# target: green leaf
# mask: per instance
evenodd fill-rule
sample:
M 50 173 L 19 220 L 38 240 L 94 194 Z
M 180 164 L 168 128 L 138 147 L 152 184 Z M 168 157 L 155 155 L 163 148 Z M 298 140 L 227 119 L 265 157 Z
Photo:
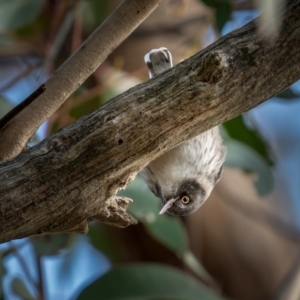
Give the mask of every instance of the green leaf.
M 89 227 L 88 237 L 92 245 L 103 253 L 112 261 L 120 261 L 120 254 L 118 250 L 118 247 L 115 242 L 113 238 L 105 226 L 98 222 L 93 222 Z
M 232 7 L 231 3 L 227 0 L 202 0 L 203 3 L 209 7 L 210 7 L 215 10 L 215 17 L 216 27 L 220 33 L 223 27 L 230 18 L 231 17 Z
M 31 294 L 23 281 L 19 278 L 14 278 L 12 282 L 12 289 L 13 293 L 21 297 L 22 300 L 34 300 L 37 299 L 33 296 Z
M 289 88 L 287 89 L 275 96 L 276 97 L 288 100 L 293 100 L 299 98 L 299 97 L 300 96 L 295 93 L 294 92 L 291 88 Z
M 3 250 L 1 251 L 0 252 L 0 299 L 4 299 L 3 294 L 3 289 L 2 285 L 4 276 L 6 275 L 7 271 L 4 264 L 4 259 L 10 252 L 11 254 L 11 250 Z
M 196 274 L 201 278 L 205 280 L 205 282 L 210 283 L 208 282 L 213 283 L 214 281 L 214 280 L 211 276 L 201 264 L 197 259 L 193 253 L 189 251 L 188 251 L 183 255 L 182 259 L 186 266 L 187 266 Z
M 13 105 L 7 100 L 0 95 L 0 118 L 1 118 L 9 111 L 13 108 Z
M 59 122 L 54 122 L 52 125 L 51 129 L 50 130 L 50 134 L 52 134 L 56 132 L 60 129 Z
M 221 32 L 222 29 L 228 20 L 230 19 L 232 10 L 231 3 L 228 1 L 224 0 L 222 1 L 218 1 L 218 3 L 216 6 L 215 16 L 216 22 L 216 26 L 219 32 Z
M 230 167 L 235 168 L 240 168 L 246 171 L 254 173 L 258 176 L 257 177 L 254 182 L 257 191 L 260 196 L 264 196 L 272 191 L 274 184 L 273 176 L 269 167 L 266 161 L 260 155 L 247 145 L 235 140 L 231 139 L 226 139 L 225 144 L 227 148 L 227 154 L 225 164 Z
M 268 150 L 265 143 L 260 136 L 256 131 L 248 128 L 244 123 L 242 115 L 228 121 L 223 124 L 229 136 L 246 144 L 257 151 L 267 162 L 270 165 L 274 164 L 269 156 Z
M 135 201 L 128 206 L 128 212 L 132 214 L 136 218 L 143 223 L 147 231 L 157 240 L 172 251 L 190 268 L 200 277 L 208 282 L 211 281 L 211 277 L 203 267 L 192 254 L 189 250 L 186 231 L 180 219 L 169 215 L 159 215 L 160 205 L 160 200 L 153 195 L 146 187 L 145 184 L 139 176 L 123 191 L 119 192 L 120 195 L 129 197 Z
M 30 237 L 30 241 L 34 247 L 35 251 L 38 256 L 53 255 L 58 255 L 61 250 L 66 249 L 72 246 L 76 238 L 76 234 L 59 233 L 57 234 L 50 234 L 38 236 Z
M 214 7 L 219 0 L 199 0 L 209 7 Z
M 181 256 L 188 250 L 187 236 L 184 228 L 179 218 L 177 218 L 167 215 L 159 215 L 160 202 L 146 187 L 143 181 L 138 177 L 123 191 L 119 192 L 119 195 L 125 196 L 135 200 L 128 206 L 128 211 L 136 218 L 144 224 L 147 230 L 152 236 L 178 255 Z
M 99 96 L 96 97 L 88 101 L 81 103 L 70 110 L 70 116 L 71 116 L 76 119 L 78 119 L 92 112 L 101 106 L 101 97 Z
M 218 300 L 223 299 L 207 288 L 201 285 L 195 279 L 184 273 L 176 269 L 156 264 L 137 264 L 135 265 L 121 266 L 113 268 L 106 274 L 95 281 L 83 290 L 77 299 L 80 300 L 96 299 L 107 300 L 145 300 L 156 299 L 163 300 L 171 299 L 197 300 L 201 299 L 210 300 Z
M 0 31 L 4 31 L 11 30 L 18 28 L 30 22 L 36 18 L 40 11 L 44 3 L 44 0 L 0 0 Z
M 107 0 L 101 0 L 103 1 L 95 0 L 90 0 L 88 1 L 82 1 L 82 7 L 81 11 L 83 12 L 83 21 L 84 29 L 88 31 L 91 31 L 95 29 L 106 18 L 109 12 L 109 1 Z
M 10 37 L 3 35 L 0 34 L 0 45 L 1 47 L 5 47 L 13 45 L 14 41 L 12 38 L 13 37 Z
M 114 89 L 110 88 L 106 88 L 105 90 L 101 92 L 102 93 L 98 95 L 87 101 L 81 103 L 75 106 L 70 110 L 70 114 L 73 118 L 78 119 L 96 110 L 97 109 L 113 97 L 117 95 L 116 91 Z
M 186 233 L 181 222 L 177 218 L 166 215 L 165 216 L 159 215 L 156 222 L 149 223 L 145 224 L 147 229 L 151 235 L 171 250 L 175 252 L 179 256 L 183 255 L 186 250 L 187 252 L 187 238 Z

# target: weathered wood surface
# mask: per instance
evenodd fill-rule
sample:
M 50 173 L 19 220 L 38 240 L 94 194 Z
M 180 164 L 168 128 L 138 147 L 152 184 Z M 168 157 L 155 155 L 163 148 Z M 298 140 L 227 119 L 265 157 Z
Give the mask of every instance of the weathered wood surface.
M 282 91 L 300 78 L 300 0 L 288 1 L 281 31 L 276 41 L 269 43 L 262 40 L 256 33 L 255 22 L 249 23 L 244 27 L 225 36 L 209 47 L 154 79 L 139 85 L 114 98 L 96 111 L 84 117 L 53 135 L 46 140 L 11 160 L 0 163 L 0 242 L 46 232 L 70 231 L 87 232 L 89 221 L 96 219 L 118 226 L 128 226 L 136 221 L 125 212 L 128 199 L 114 197 L 117 191 L 128 184 L 143 166 L 166 151 L 184 141 L 214 126 L 243 113 Z

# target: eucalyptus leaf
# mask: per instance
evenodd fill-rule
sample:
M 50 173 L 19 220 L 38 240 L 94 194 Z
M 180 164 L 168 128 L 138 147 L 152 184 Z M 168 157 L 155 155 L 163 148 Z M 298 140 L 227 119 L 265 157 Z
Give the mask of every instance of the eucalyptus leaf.
M 263 140 L 260 136 L 255 130 L 251 129 L 245 125 L 244 121 L 242 116 L 239 116 L 226 122 L 223 125 L 230 137 L 236 140 L 238 140 L 246 144 L 257 151 L 266 161 L 269 165 L 272 165 L 273 163 L 272 159 L 270 158 L 268 149 L 265 142 Z
M 287 88 L 287 89 L 275 96 L 282 99 L 289 100 L 299 99 L 299 95 L 296 94 L 291 88 Z
M 180 220 L 175 217 L 159 215 L 156 220 L 156 222 L 145 224 L 147 229 L 151 235 L 171 250 L 176 254 L 181 257 L 187 250 L 188 246 L 187 240 L 187 236 L 183 226 Z
M 2 281 L 2 279 L 7 272 L 5 267 L 4 264 L 3 260 L 4 256 L 3 258 L 1 251 L 0 253 L 0 261 L 1 259 L 0 264 L 0 281 Z M 1 293 L 1 288 L 0 290 L 0 295 Z
M 12 282 L 12 289 L 13 293 L 21 297 L 22 300 L 35 300 L 36 298 L 31 294 L 23 281 L 19 278 L 14 278 Z
M 89 229 L 88 236 L 91 243 L 94 247 L 103 253 L 112 261 L 120 261 L 121 259 L 121 255 L 114 239 L 110 233 L 105 226 L 98 222 L 92 222 L 94 223 L 90 224 Z
M 72 108 L 69 113 L 72 118 L 78 119 L 92 112 L 101 106 L 101 97 L 99 96 L 93 98 L 88 101 L 81 103 L 78 105 Z
M 13 106 L 10 102 L 0 95 L 0 118 L 1 118 L 9 111 L 13 108 Z
M 208 282 L 213 283 L 214 281 L 214 280 L 211 276 L 201 264 L 192 252 L 188 251 L 186 251 L 183 256 L 182 259 L 186 266 L 187 266 L 196 274 L 201 278 L 204 279 L 208 284 Z
M 197 300 L 201 299 L 210 300 L 221 300 L 222 298 L 215 294 L 207 288 L 203 286 L 190 276 L 176 269 L 156 264 L 136 264 L 134 265 L 122 266 L 114 267 L 107 273 L 95 281 L 83 290 L 77 299 L 80 300 L 101 300 L 152 300 L 156 299 L 173 300 Z
M 15 29 L 20 27 L 32 21 L 36 18 L 40 11 L 44 3 L 44 0 L 0 0 L 0 31 L 6 31 Z
M 259 195 L 264 196 L 271 192 L 274 185 L 274 181 L 273 176 L 269 167 L 265 159 L 261 156 L 255 151 L 244 143 L 231 139 L 227 139 L 225 142 L 227 150 L 227 154 L 225 164 L 232 168 L 239 168 L 257 175 L 254 181 L 254 184 Z
M 2 278 L 7 272 L 6 269 L 4 265 L 4 260 L 7 255 L 11 253 L 11 249 L 8 248 L 8 249 L 1 250 L 0 253 L 0 282 Z
M 82 1 L 81 6 L 82 4 L 82 8 L 81 10 L 83 14 L 83 24 L 84 28 L 88 31 L 92 31 L 93 30 L 104 20 L 107 15 L 109 11 L 108 9 L 109 7 L 109 0 L 101 0 L 103 1 L 95 0 L 90 0 L 88 1 Z
M 6 275 L 7 271 L 4 264 L 4 259 L 10 252 L 10 250 L 4 250 L 0 251 L 0 299 L 4 298 L 3 297 L 3 287 L 2 285 L 4 276 Z
M 219 32 L 220 33 L 222 29 L 228 20 L 230 19 L 232 10 L 231 4 L 229 1 L 225 0 L 218 1 L 218 4 L 217 4 L 215 13 L 216 25 Z
M 210 7 L 212 7 L 215 3 L 217 0 L 201 0 L 201 2 L 202 2 L 206 5 Z
M 102 93 L 98 95 L 71 108 L 70 113 L 69 111 L 70 116 L 76 119 L 78 119 L 85 115 L 86 115 L 94 111 L 101 106 L 110 99 L 118 94 L 117 92 L 116 94 L 116 89 L 108 88 L 107 88 L 101 92 Z
M 215 12 L 215 17 L 216 27 L 220 33 L 223 27 L 230 18 L 231 16 L 232 9 L 232 5 L 230 1 L 228 0 L 202 0 L 203 3 L 209 7 L 211 7 Z
M 14 41 L 12 38 L 13 37 L 10 37 L 3 35 L 0 34 L 0 47 L 5 47 L 13 45 Z
M 30 237 L 29 239 L 35 250 L 35 252 L 38 256 L 55 255 L 59 254 L 61 250 L 66 249 L 67 249 L 72 246 L 76 238 L 76 234 L 66 233 L 58 233 L 56 234 L 50 234 L 38 236 Z
M 178 255 L 181 256 L 188 250 L 187 236 L 185 230 L 179 218 L 172 217 L 166 214 L 162 215 L 159 215 L 160 200 L 155 197 L 148 189 L 141 178 L 137 177 L 124 191 L 119 192 L 119 195 L 126 196 L 134 200 L 128 207 L 128 211 L 136 218 L 144 224 L 147 230 L 152 236 Z

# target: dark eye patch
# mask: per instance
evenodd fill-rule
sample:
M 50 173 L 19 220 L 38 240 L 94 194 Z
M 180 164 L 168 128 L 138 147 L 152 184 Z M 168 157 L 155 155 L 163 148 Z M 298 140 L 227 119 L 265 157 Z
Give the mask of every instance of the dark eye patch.
M 166 57 L 165 60 L 166 62 L 170 62 L 169 51 L 165 50 L 162 51 L 166 54 L 165 57 Z
M 147 66 L 149 70 L 152 70 L 153 68 L 153 66 L 152 62 L 148 61 L 147 62 Z
M 204 198 L 206 194 L 205 190 L 202 187 L 197 181 L 193 180 L 185 180 L 181 185 L 178 191 L 178 194 L 180 197 L 187 196 L 189 197 L 191 201 L 195 201 L 196 200 L 200 197 L 200 198 Z
M 215 178 L 215 182 L 216 182 L 220 179 L 222 172 L 223 168 L 223 164 L 220 168 L 218 173 L 216 177 Z
M 157 194 L 155 195 L 161 199 L 163 199 L 162 192 L 162 190 L 159 184 L 157 183 L 155 183 L 155 185 L 156 193 L 153 194 Z

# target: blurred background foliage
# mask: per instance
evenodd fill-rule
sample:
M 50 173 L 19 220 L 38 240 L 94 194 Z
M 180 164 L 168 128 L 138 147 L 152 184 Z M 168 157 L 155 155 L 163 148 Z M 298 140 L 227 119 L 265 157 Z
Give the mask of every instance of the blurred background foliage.
M 120 193 L 135 200 L 129 207 L 130 213 L 139 220 L 139 225 L 122 230 L 92 222 L 87 238 L 74 234 L 44 235 L 4 244 L 0 248 L 0 299 L 234 299 L 298 299 L 300 294 L 295 279 L 298 273 L 299 249 L 299 231 L 290 219 L 289 213 L 277 205 L 272 170 L 276 164 L 276 158 L 254 120 L 244 115 L 227 122 L 220 127 L 227 149 L 227 157 L 223 177 L 204 206 L 193 215 L 181 218 L 158 214 L 159 202 L 149 191 L 139 177 Z M 109 57 L 58 110 L 38 132 L 38 138 L 42 139 L 98 108 L 114 96 L 147 79 L 148 73 L 143 61 L 143 55 L 153 48 L 165 46 L 172 52 L 175 64 L 200 50 L 220 36 L 224 27 L 236 12 L 262 10 L 266 12 L 261 24 L 272 24 L 268 33 L 275 36 L 280 25 L 280 11 L 283 1 L 277 0 L 256 1 L 204 0 L 163 0 L 158 9 L 123 43 Z M 0 117 L 43 82 L 65 61 L 120 2 L 116 0 L 0 0 Z M 289 89 L 277 96 L 288 104 L 299 97 L 294 90 Z M 90 260 L 94 276 L 89 274 L 89 270 L 81 271 L 80 264 L 83 258 Z M 63 290 L 63 286 L 70 286 L 71 278 L 76 279 L 72 289 Z M 49 263 L 50 259 L 59 261 L 55 266 Z M 90 252 L 77 252 L 84 246 Z

